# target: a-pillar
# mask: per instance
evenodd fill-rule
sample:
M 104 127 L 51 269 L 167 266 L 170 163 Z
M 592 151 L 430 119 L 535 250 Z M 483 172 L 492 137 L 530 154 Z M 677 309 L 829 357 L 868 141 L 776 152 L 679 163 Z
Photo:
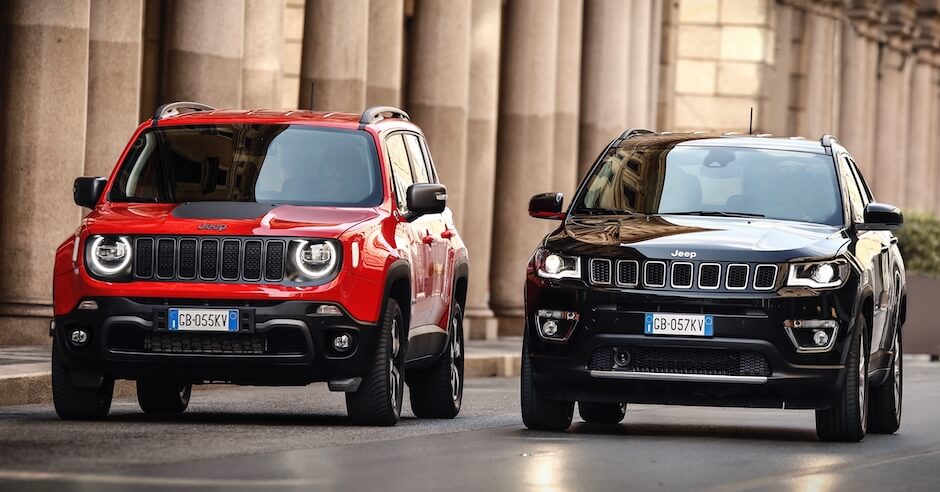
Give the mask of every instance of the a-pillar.
M 910 99 L 909 95 L 913 61 L 911 52 L 914 16 L 913 4 L 905 2 L 887 6 L 889 19 L 885 27 L 886 44 L 883 48 L 881 56 L 880 75 L 878 86 L 876 144 L 873 172 L 868 179 L 873 186 L 876 199 L 882 202 L 903 206 L 906 183 L 904 177 L 907 167 L 907 150 L 904 144 L 908 125 Z
M 0 166 L 0 245 L 6 253 L 0 257 L 0 345 L 48 344 L 47 328 L 52 313 L 52 259 L 57 246 L 74 231 L 82 212 L 71 200 L 72 181 L 84 172 L 90 5 L 88 0 L 70 2 L 23 0 L 11 0 L 0 6 L 4 19 L 4 64 L 0 77 Z
M 359 113 L 363 111 L 366 98 L 367 50 L 369 35 L 369 0 L 306 0 L 302 54 L 300 98 L 299 107 L 311 109 Z
M 242 107 L 250 109 L 263 108 L 281 108 L 283 93 L 284 17 L 286 8 L 284 0 L 245 0 L 245 16 L 244 49 L 242 73 Z
M 579 174 L 583 176 L 604 147 L 627 128 L 628 89 L 628 58 L 623 49 L 630 44 L 630 2 L 623 0 L 587 0 L 584 4 L 584 31 L 582 53 L 579 162 Z
M 908 157 L 908 165 L 906 175 L 906 208 L 932 213 L 936 200 L 935 196 L 937 168 L 938 163 L 934 160 L 936 148 L 936 137 L 940 129 L 936 125 L 936 54 L 940 49 L 940 16 L 934 5 L 922 5 L 918 15 L 919 34 L 914 43 L 916 52 L 911 83 L 911 100 L 917 102 L 911 104 L 907 137 Z
M 552 190 L 564 193 L 567 203 L 572 197 L 580 175 L 578 171 L 579 145 L 579 120 L 581 69 L 581 49 L 583 4 L 581 0 L 568 0 L 559 2 L 558 49 L 557 55 L 554 128 L 554 159 L 552 175 Z
M 412 60 L 409 69 L 408 110 L 414 122 L 424 130 L 441 182 L 447 187 L 449 203 L 462 205 L 451 207 L 457 224 L 461 227 L 464 211 L 464 181 L 466 172 L 467 130 L 470 77 L 470 42 L 472 13 L 470 2 L 453 2 L 446 0 L 426 0 L 416 4 L 413 29 L 410 33 L 410 55 Z
M 90 3 L 90 12 L 87 112 L 87 123 L 85 139 L 84 174 L 90 176 L 108 176 L 139 121 L 141 93 L 142 49 L 144 0 L 101 0 Z
M 880 2 L 876 0 L 854 0 L 847 13 L 850 21 L 843 24 L 843 46 L 840 120 L 838 138 L 852 153 L 863 175 L 868 176 L 872 168 L 875 134 L 874 124 L 876 105 L 878 71 L 877 60 Z
M 161 102 L 178 101 L 196 101 L 222 108 L 239 108 L 242 102 L 242 65 L 245 5 L 243 0 L 204 0 L 200 1 L 175 1 L 170 4 L 170 15 L 165 28 L 169 29 L 169 46 L 167 60 L 163 67 L 165 88 Z
M 554 149 L 549 143 L 554 139 L 555 90 L 558 32 L 558 1 L 519 0 L 507 3 L 502 62 L 494 232 L 494 253 L 491 265 L 492 307 L 499 319 L 501 335 L 521 334 L 524 323 L 524 299 L 521 279 L 525 276 L 526 264 L 540 237 L 547 232 L 548 223 L 527 217 L 526 211 L 530 195 L 551 190 Z M 611 50 L 622 55 L 622 46 Z M 612 24 L 622 25 L 621 17 Z
M 462 208 L 473 211 L 464 214 L 461 232 L 471 256 L 470 269 L 470 278 L 465 316 L 465 330 L 470 338 L 483 339 L 495 339 L 498 333 L 498 325 L 490 306 L 490 288 L 489 284 L 493 231 L 492 227 L 496 164 L 496 137 L 498 106 L 500 47 L 502 16 L 502 0 L 474 0 L 472 7 L 471 42 L 471 58 L 468 123 L 467 128 L 467 157 L 468 169 L 465 176 L 466 189 L 472 190 L 472 195 L 466 195 Z
M 368 42 L 366 106 L 384 105 L 399 106 L 401 101 L 402 64 L 403 60 L 404 0 L 371 0 L 369 18 L 370 33 Z

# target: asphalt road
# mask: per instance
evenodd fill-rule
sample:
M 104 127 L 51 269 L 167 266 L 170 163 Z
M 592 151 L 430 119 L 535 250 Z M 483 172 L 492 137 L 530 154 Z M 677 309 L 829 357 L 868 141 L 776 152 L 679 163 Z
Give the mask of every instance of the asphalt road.
M 229 388 L 196 393 L 189 411 L 179 418 L 156 420 L 142 416 L 133 400 L 116 400 L 109 421 L 93 423 L 60 422 L 48 404 L 0 408 L 0 490 L 312 490 L 453 491 L 538 490 L 553 491 L 604 490 L 940 490 L 940 364 L 907 363 L 904 423 L 899 435 L 869 436 L 861 444 L 829 444 L 816 441 L 812 412 L 690 407 L 632 406 L 623 425 L 599 427 L 577 422 L 567 434 L 524 431 L 518 411 L 518 380 L 512 379 L 469 380 L 465 406 L 460 418 L 450 421 L 419 421 L 407 415 L 395 428 L 361 428 L 346 424 L 342 395 L 329 393 L 324 387 L 294 388 Z

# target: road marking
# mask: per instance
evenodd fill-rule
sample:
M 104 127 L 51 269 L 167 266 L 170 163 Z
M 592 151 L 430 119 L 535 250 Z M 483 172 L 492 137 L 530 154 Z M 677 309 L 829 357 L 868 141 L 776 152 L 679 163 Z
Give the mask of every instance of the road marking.
M 281 488 L 298 487 L 327 484 L 329 480 L 317 479 L 241 479 L 237 480 L 231 479 L 164 477 L 124 475 L 110 475 L 102 474 L 32 471 L 0 470 L 0 481 L 57 482 L 70 482 L 127 485 L 149 485 L 179 487 L 217 486 L 251 488 Z

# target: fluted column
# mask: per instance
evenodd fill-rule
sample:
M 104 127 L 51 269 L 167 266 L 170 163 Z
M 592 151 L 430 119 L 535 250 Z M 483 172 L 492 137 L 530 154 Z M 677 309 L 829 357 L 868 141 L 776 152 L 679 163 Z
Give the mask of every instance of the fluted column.
M 533 194 L 550 190 L 552 183 L 551 167 L 554 160 L 553 146 L 546 143 L 554 139 L 555 85 L 558 33 L 558 0 L 517 0 L 506 4 L 500 103 L 496 192 L 495 237 L 494 250 L 500 253 L 493 256 L 491 276 L 492 307 L 500 320 L 500 334 L 521 334 L 523 325 L 523 291 L 521 281 L 524 277 L 526 264 L 538 240 L 548 230 L 545 222 L 529 218 L 526 213 L 529 197 Z
M 87 126 L 85 139 L 84 174 L 91 176 L 108 176 L 124 148 L 128 139 L 139 123 L 142 61 L 143 12 L 144 0 L 100 0 L 91 3 L 90 11 L 87 110 Z
M 242 108 L 281 108 L 283 92 L 284 19 L 285 9 L 285 0 L 245 0 L 245 18 L 244 51 L 242 73 L 243 94 L 242 99 Z
M 367 47 L 369 36 L 369 0 L 307 0 L 305 10 L 304 33 L 302 52 L 300 97 L 299 108 L 360 113 L 364 108 L 366 99 Z
M 906 138 L 910 108 L 910 77 L 912 73 L 911 47 L 914 16 L 913 3 L 906 2 L 888 5 L 889 21 L 885 27 L 886 43 L 881 53 L 880 77 L 878 87 L 877 118 L 875 161 L 872 175 L 869 179 L 872 183 L 877 200 L 901 206 L 905 206 L 904 195 L 906 190 L 907 146 L 898 142 L 906 142 Z
M 600 151 L 614 138 L 627 128 L 628 86 L 628 60 L 623 48 L 630 45 L 630 34 L 628 18 L 631 11 L 629 2 L 624 0 L 587 0 L 584 5 L 584 32 L 582 52 L 579 164 L 579 174 L 584 175 Z
M 402 60 L 404 22 L 404 0 L 370 0 L 369 17 L 370 34 L 368 42 L 366 106 L 385 105 L 399 106 L 401 102 Z
M 89 39 L 89 0 L 62 2 L 50 0 L 11 0 L 2 5 L 4 37 L 3 69 L 0 73 L 0 98 L 3 108 L 0 118 L 0 199 L 0 246 L 5 252 L 0 259 L 0 345 L 49 343 L 47 331 L 51 308 L 53 256 L 56 248 L 77 226 L 82 211 L 72 203 L 72 181 L 84 171 Z
M 559 2 L 559 15 L 556 78 L 554 132 L 554 163 L 552 175 L 552 190 L 563 192 L 567 203 L 573 196 L 574 190 L 580 176 L 578 172 L 579 142 L 579 123 L 578 119 L 580 104 L 582 18 L 583 4 L 581 0 L 568 0 Z
M 826 133 L 838 133 L 839 98 L 836 89 L 839 85 L 839 63 L 841 47 L 841 31 L 838 18 L 841 12 L 832 2 L 810 3 L 805 19 L 803 54 L 804 78 L 802 108 L 798 125 L 799 133 L 807 137 L 816 138 Z
M 474 0 L 472 7 L 471 40 L 471 59 L 467 137 L 467 159 L 468 167 L 465 177 L 466 188 L 472 191 L 472 195 L 465 195 L 461 209 L 469 210 L 463 217 L 461 232 L 471 257 L 470 266 L 470 278 L 465 316 L 465 329 L 470 338 L 494 339 L 498 333 L 498 325 L 490 306 L 489 284 L 493 231 L 493 203 L 495 191 L 496 156 L 496 138 L 498 107 L 500 44 L 502 17 L 502 0 Z
M 192 100 L 224 108 L 239 108 L 242 101 L 242 67 L 245 5 L 243 0 L 214 0 L 190 1 L 174 0 L 170 6 L 170 14 L 166 22 L 169 40 L 168 56 L 162 71 L 166 77 L 163 101 Z
M 920 35 L 915 42 L 916 53 L 914 63 L 910 92 L 911 101 L 917 101 L 911 105 L 907 136 L 908 160 L 905 194 L 907 208 L 920 211 L 933 211 L 935 200 L 937 164 L 934 160 L 936 141 L 940 128 L 935 127 L 936 83 L 935 52 L 940 49 L 940 40 L 937 36 L 938 18 L 927 11 L 921 11 L 919 17 Z
M 447 186 L 450 203 L 463 204 L 466 164 L 467 120 L 469 93 L 471 2 L 453 2 L 446 0 L 424 0 L 416 5 L 410 52 L 413 61 L 410 65 L 408 110 L 412 118 L 424 130 L 441 181 Z M 453 211 L 455 220 L 461 225 L 465 207 L 454 206 Z
M 624 51 L 624 55 L 628 60 L 628 79 L 629 89 L 627 97 L 627 127 L 635 127 L 648 128 L 652 126 L 649 102 L 652 94 L 650 65 L 652 57 L 651 34 L 653 30 L 653 0 L 632 0 L 630 8 L 630 15 L 628 19 L 621 20 L 629 23 L 630 41 L 629 49 Z
M 867 178 L 872 168 L 875 133 L 874 120 L 878 74 L 877 59 L 879 25 L 878 27 L 879 4 L 878 0 L 856 0 L 850 7 L 848 13 L 849 21 L 843 24 L 843 46 L 840 119 L 838 136 L 841 142 L 851 150 L 858 166 Z

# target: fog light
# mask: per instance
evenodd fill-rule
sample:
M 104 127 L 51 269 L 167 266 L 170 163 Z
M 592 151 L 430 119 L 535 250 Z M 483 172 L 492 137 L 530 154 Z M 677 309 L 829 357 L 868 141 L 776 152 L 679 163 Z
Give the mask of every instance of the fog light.
M 816 345 L 821 347 L 827 345 L 829 341 L 829 335 L 825 331 L 821 330 L 815 330 L 813 334 L 813 340 Z
M 98 306 L 97 302 L 93 300 L 83 300 L 78 306 L 78 310 L 97 310 Z
M 329 305 L 323 305 L 318 307 L 316 314 L 320 315 L 337 316 L 342 314 L 341 310 L 337 306 Z
M 629 365 L 631 361 L 631 357 L 630 352 L 618 349 L 615 349 L 614 354 L 614 361 L 616 366 L 621 367 L 625 367 Z
M 345 334 L 336 335 L 333 339 L 333 347 L 339 352 L 344 352 L 348 351 L 351 347 L 352 343 L 352 339 L 349 335 L 344 333 Z
M 84 346 L 88 341 L 89 337 L 88 333 L 83 330 L 78 329 L 72 331 L 70 335 L 70 339 L 73 344 L 77 346 Z
M 546 320 L 548 321 L 543 322 L 541 326 L 541 331 L 544 336 L 549 337 L 554 337 L 558 332 L 558 325 L 555 321 L 551 320 Z

